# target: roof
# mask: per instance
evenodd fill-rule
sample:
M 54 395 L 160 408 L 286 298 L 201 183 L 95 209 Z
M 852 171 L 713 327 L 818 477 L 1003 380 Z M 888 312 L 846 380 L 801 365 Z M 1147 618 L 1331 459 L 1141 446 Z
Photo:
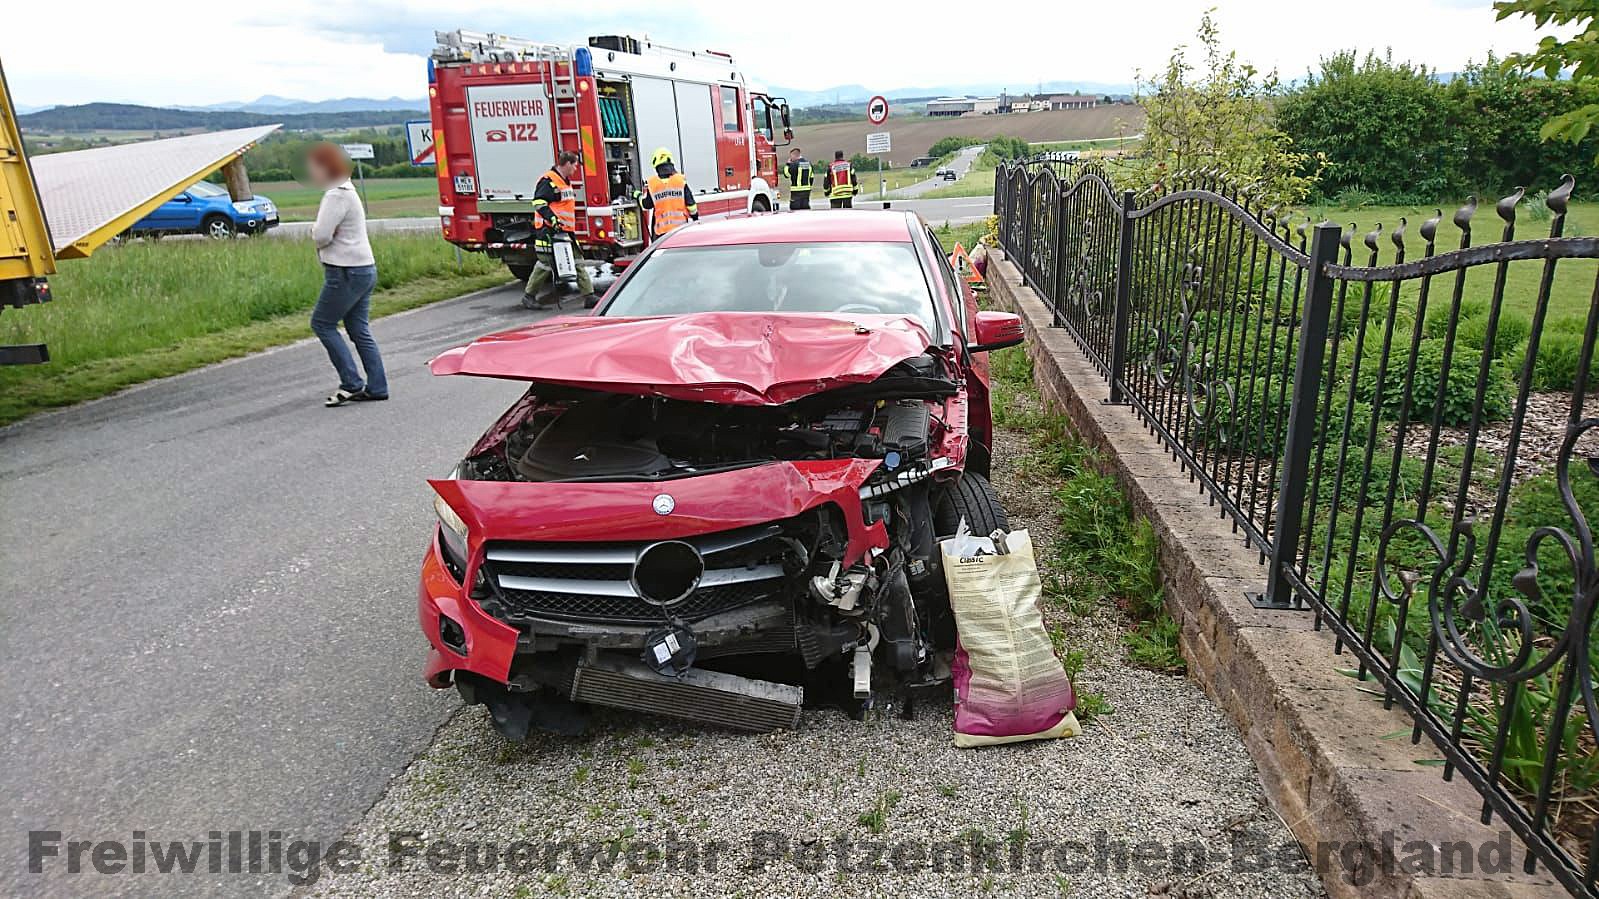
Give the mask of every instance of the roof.
M 58 257 L 84 257 L 181 190 L 226 164 L 279 126 L 275 124 L 32 157 L 31 164 L 50 228 L 52 244 Z
M 917 219 L 914 213 L 894 210 L 818 210 L 799 214 L 772 214 L 732 216 L 676 229 L 662 241 L 663 248 L 716 246 L 759 243 L 820 242 L 909 242 Z

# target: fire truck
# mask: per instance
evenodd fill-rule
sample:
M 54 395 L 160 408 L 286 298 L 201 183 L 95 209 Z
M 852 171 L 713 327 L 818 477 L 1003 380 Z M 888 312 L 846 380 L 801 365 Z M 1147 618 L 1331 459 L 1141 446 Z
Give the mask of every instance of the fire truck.
M 647 224 L 636 198 L 652 171 L 648 159 L 657 148 L 667 148 L 693 189 L 701 217 L 776 209 L 777 148 L 793 139 L 787 103 L 750 88 L 731 55 L 713 51 L 685 51 L 626 36 L 591 37 L 585 47 L 540 43 L 493 34 L 457 30 L 435 33 L 437 45 L 429 62 L 429 99 L 439 186 L 442 235 L 456 246 L 502 258 L 515 276 L 526 278 L 533 268 L 534 190 L 560 150 L 577 152 L 582 163 L 571 183 L 577 200 L 574 238 L 590 258 L 613 260 L 637 253 L 647 243 Z

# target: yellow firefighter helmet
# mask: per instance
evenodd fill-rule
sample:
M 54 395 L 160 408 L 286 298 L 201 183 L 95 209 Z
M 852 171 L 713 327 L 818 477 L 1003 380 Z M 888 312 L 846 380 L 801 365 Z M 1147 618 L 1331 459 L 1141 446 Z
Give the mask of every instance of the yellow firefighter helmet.
M 652 167 L 658 167 L 664 164 L 670 163 L 675 165 L 672 155 L 666 147 L 660 147 L 653 153 L 651 163 Z

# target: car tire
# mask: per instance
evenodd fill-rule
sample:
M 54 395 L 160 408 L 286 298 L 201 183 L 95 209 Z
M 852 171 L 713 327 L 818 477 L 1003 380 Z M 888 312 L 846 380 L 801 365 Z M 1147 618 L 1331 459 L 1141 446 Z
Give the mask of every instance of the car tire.
M 962 519 L 967 522 L 970 533 L 977 535 L 986 535 L 997 529 L 1009 530 L 1008 516 L 991 483 L 980 474 L 968 470 L 956 481 L 944 487 L 935 497 L 934 512 L 934 526 L 936 537 L 945 538 L 955 534 Z
M 530 264 L 523 264 L 506 262 L 506 266 L 511 275 L 519 281 L 526 282 L 530 277 L 534 269 L 534 265 Z
M 224 216 L 209 216 L 202 221 L 201 232 L 204 236 L 213 239 L 227 239 L 234 236 L 235 228 L 234 223 Z
M 756 196 L 752 203 L 752 210 L 756 213 L 765 213 L 771 210 L 770 204 L 765 196 Z

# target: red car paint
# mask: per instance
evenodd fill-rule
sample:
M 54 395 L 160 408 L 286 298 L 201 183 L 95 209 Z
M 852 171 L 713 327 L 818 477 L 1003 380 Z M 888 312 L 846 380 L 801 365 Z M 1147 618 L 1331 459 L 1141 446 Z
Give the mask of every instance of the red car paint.
M 769 216 L 731 216 L 719 220 L 702 222 L 672 231 L 668 237 L 656 243 L 669 248 L 721 246 L 733 244 L 843 242 L 907 243 L 913 240 L 912 225 L 919 220 L 910 215 L 862 210 L 819 210 L 801 215 Z
M 769 463 L 758 467 L 662 483 L 540 483 L 438 480 L 428 482 L 469 527 L 467 583 L 471 583 L 487 534 L 496 540 L 581 541 L 672 539 L 733 529 L 794 516 L 824 503 L 835 503 L 843 513 L 850 538 L 843 561 L 851 565 L 871 551 L 885 549 L 889 542 L 882 522 L 867 524 L 862 517 L 858 489 L 882 462 L 866 459 Z M 461 598 L 461 588 L 444 566 L 435 536 L 424 562 L 419 599 L 419 620 L 433 647 L 424 675 L 435 686 L 447 686 L 440 673 L 461 667 L 502 682 L 506 679 L 516 643 L 517 630 L 485 614 L 475 602 Z M 438 640 L 440 612 L 461 624 L 468 638 L 468 654 L 463 658 Z M 653 497 L 669 488 L 677 505 L 671 516 L 656 515 L 652 507 Z
M 589 387 L 606 391 L 731 404 L 780 404 L 848 384 L 873 381 L 893 365 L 928 349 L 929 336 L 918 322 L 903 316 L 712 312 L 686 316 L 641 318 L 559 318 L 483 337 L 469 345 L 447 351 L 430 363 L 434 375 L 464 374 Z
M 544 482 L 442 479 L 428 482 L 469 528 L 465 574 L 459 582 L 442 559 L 437 536 L 428 546 L 419 589 L 419 620 L 430 645 L 425 677 L 436 688 L 450 685 L 453 671 L 468 671 L 504 684 L 518 645 L 518 630 L 492 617 L 467 595 L 489 541 L 632 541 L 682 538 L 779 520 L 831 502 L 843 512 L 848 535 L 845 565 L 889 547 L 883 523 L 866 524 L 858 492 L 883 462 L 871 457 L 777 462 L 664 482 Z M 872 381 L 897 363 L 930 350 L 931 339 L 922 325 L 907 317 L 823 314 L 703 313 L 690 316 L 647 318 L 564 317 L 492 335 L 443 354 L 431 362 L 434 374 L 466 374 L 734 405 L 778 405 L 844 385 Z M 939 247 L 915 215 L 854 211 L 750 218 L 682 227 L 651 248 L 818 240 L 911 242 L 918 245 L 940 314 L 954 332 L 955 346 L 940 350 L 962 374 L 962 391 L 941 402 L 930 455 L 944 464 L 933 477 L 952 480 L 973 463 L 986 470 L 990 428 L 986 358 L 960 349 L 977 342 L 975 296 L 946 271 Z M 531 394 L 514 405 L 479 439 L 472 455 L 500 442 L 537 400 Z M 440 614 L 458 623 L 467 636 L 464 656 L 445 646 L 440 637 Z M 671 515 L 656 514 L 651 501 L 665 491 L 676 501 Z

